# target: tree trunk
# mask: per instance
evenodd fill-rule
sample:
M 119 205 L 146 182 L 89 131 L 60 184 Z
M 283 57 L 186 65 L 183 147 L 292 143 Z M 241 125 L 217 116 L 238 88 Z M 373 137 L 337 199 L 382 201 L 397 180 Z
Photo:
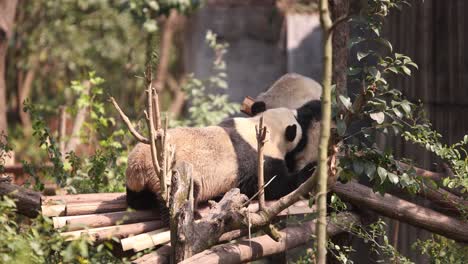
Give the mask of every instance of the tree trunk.
M 40 193 L 15 185 L 5 182 L 0 182 L 0 197 L 6 195 L 16 200 L 16 205 L 18 213 L 32 218 L 37 216 L 40 210 L 41 201 L 41 197 Z
M 333 48 L 333 78 L 332 83 L 336 84 L 336 88 L 339 94 L 347 95 L 347 71 L 348 51 L 349 27 L 347 20 L 342 20 L 342 22 L 336 25 L 336 26 L 333 30 L 333 38 L 332 42 Z M 349 13 L 349 0 L 330 0 L 330 5 L 333 22 L 346 17 Z
M 285 251 L 299 246 L 312 240 L 313 236 L 316 232 L 316 220 L 301 223 L 298 225 L 286 228 L 280 231 L 282 238 L 280 241 L 275 241 L 267 235 L 260 236 L 250 239 L 244 239 L 234 243 L 219 245 L 195 255 L 189 258 L 180 263 L 189 264 L 199 263 L 210 264 L 221 263 L 225 264 L 232 263 L 242 263 L 258 259 Z M 359 218 L 356 214 L 350 213 L 339 213 L 334 220 L 328 218 L 329 224 L 326 231 L 330 235 L 335 235 L 346 230 L 346 228 L 360 222 Z
M 7 134 L 7 116 L 6 93 L 6 82 L 5 78 L 6 70 L 6 57 L 8 45 L 9 38 L 11 37 L 13 31 L 13 27 L 17 4 L 18 0 L 0 0 L 0 134 L 2 130 Z

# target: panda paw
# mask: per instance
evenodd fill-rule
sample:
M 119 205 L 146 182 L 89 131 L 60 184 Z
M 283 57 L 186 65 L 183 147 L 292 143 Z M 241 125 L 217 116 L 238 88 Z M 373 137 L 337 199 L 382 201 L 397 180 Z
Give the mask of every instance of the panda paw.
M 297 186 L 301 185 L 303 183 L 309 179 L 312 175 L 316 168 L 317 164 L 316 162 L 313 162 L 309 163 L 298 173 L 297 178 Z

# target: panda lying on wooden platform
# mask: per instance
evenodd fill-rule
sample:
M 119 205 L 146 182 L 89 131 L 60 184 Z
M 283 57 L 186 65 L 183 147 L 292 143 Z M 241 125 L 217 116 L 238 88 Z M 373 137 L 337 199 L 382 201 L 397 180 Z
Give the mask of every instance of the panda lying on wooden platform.
M 225 120 L 220 125 L 198 128 L 176 128 L 168 130 L 168 143 L 175 145 L 175 163 L 184 161 L 193 165 L 194 188 L 194 197 L 196 202 L 205 201 L 222 195 L 231 189 L 237 187 L 249 197 L 255 194 L 257 190 L 257 146 L 255 126 L 259 124 L 260 115 L 249 118 L 234 118 Z M 266 182 L 276 175 L 276 177 L 265 190 L 266 199 L 277 199 L 296 189 L 298 185 L 311 175 L 312 166 L 305 166 L 297 172 L 289 172 L 285 159 L 286 155 L 302 144 L 303 129 L 297 119 L 312 119 L 317 113 L 304 108 L 299 111 L 284 108 L 275 108 L 263 112 L 264 122 L 269 131 L 268 140 L 264 148 L 265 159 L 264 172 Z M 127 181 L 127 201 L 129 206 L 136 209 L 141 209 L 157 207 L 157 199 L 160 186 L 151 161 L 150 146 L 139 142 L 129 155 L 126 173 Z

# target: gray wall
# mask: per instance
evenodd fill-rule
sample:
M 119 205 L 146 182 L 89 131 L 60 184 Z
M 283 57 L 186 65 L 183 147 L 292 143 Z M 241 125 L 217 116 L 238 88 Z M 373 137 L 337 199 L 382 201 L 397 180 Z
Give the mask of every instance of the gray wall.
M 266 3 L 255 5 L 220 5 L 208 4 L 190 18 L 186 35 L 185 62 L 187 72 L 192 72 L 199 78 L 205 78 L 209 76 L 214 54 L 205 43 L 205 35 L 207 30 L 211 30 L 218 35 L 219 39 L 229 43 L 228 53 L 226 57 L 229 89 L 228 93 L 232 101 L 241 102 L 246 95 L 255 96 L 269 87 L 276 80 L 287 72 L 297 72 L 313 78 L 319 78 L 321 74 L 320 62 L 321 58 L 320 46 L 321 38 L 318 30 L 319 24 L 317 15 L 287 15 L 286 17 L 279 13 L 275 5 Z

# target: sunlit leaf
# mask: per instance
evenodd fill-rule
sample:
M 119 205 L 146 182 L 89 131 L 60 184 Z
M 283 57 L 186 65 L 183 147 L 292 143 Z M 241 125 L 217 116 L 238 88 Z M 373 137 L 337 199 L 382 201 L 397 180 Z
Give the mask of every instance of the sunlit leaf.
M 371 112 L 370 117 L 374 120 L 379 124 L 382 124 L 383 123 L 385 118 L 385 114 L 382 112 L 377 112 L 376 113 L 372 113 Z

